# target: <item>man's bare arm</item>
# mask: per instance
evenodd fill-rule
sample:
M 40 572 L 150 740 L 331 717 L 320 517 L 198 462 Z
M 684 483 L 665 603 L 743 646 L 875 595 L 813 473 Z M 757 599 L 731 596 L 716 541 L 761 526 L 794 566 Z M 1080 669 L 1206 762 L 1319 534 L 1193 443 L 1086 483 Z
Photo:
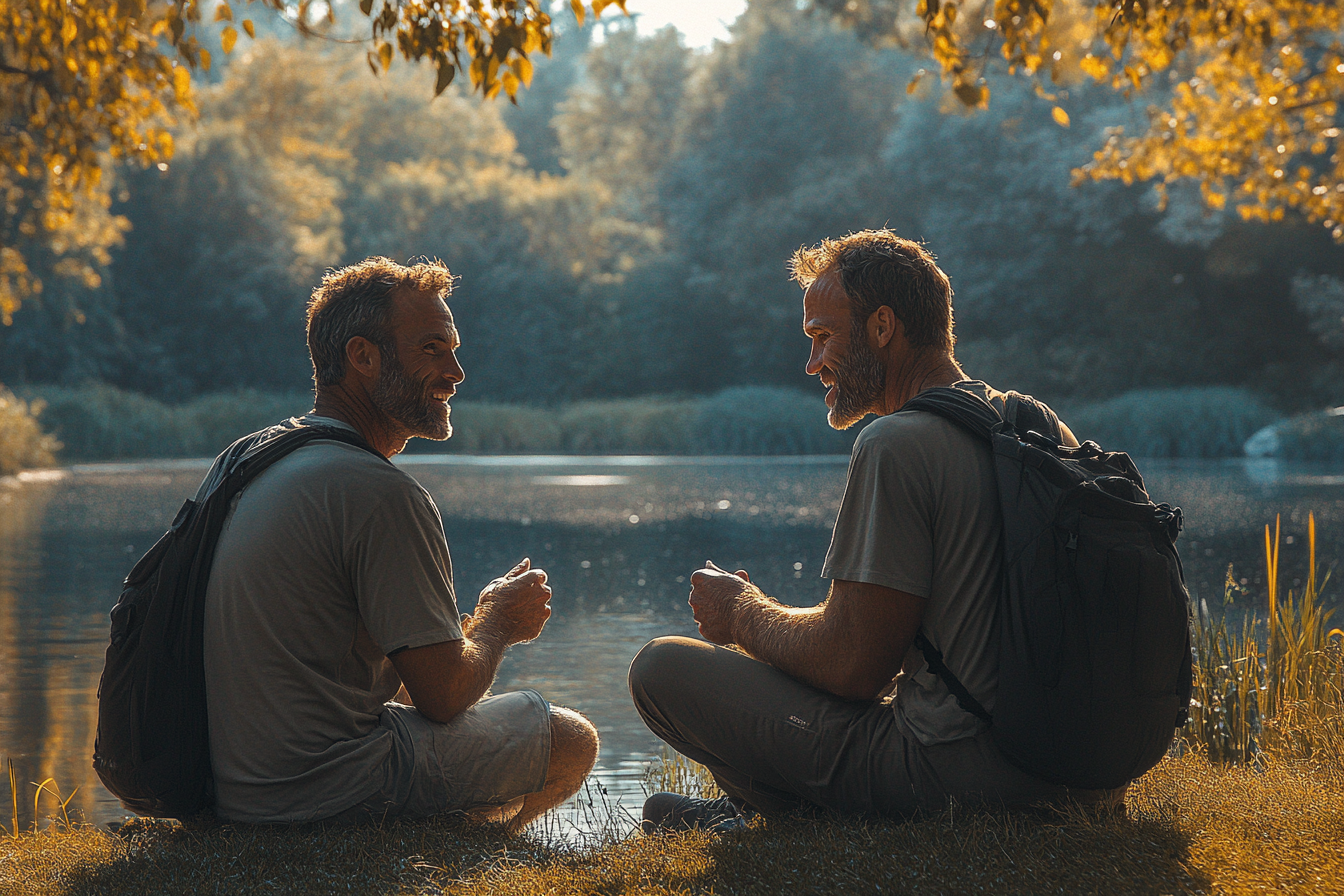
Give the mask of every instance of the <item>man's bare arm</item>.
M 492 684 L 505 649 L 512 644 L 533 639 L 540 633 L 550 615 L 549 601 L 551 594 L 544 570 L 531 570 L 529 561 L 525 560 L 503 577 L 495 580 L 482 592 L 471 623 L 464 626 L 464 638 L 401 651 L 389 657 L 402 680 L 404 690 L 422 714 L 436 722 L 447 722 L 478 701 Z
M 711 566 L 693 573 L 690 601 L 703 636 L 718 644 L 733 643 L 754 657 L 799 680 L 846 699 L 873 699 L 895 678 L 922 619 L 923 599 L 900 591 L 866 583 L 834 580 L 827 600 L 815 608 L 795 608 L 784 606 L 750 583 L 744 572 L 730 574 Z

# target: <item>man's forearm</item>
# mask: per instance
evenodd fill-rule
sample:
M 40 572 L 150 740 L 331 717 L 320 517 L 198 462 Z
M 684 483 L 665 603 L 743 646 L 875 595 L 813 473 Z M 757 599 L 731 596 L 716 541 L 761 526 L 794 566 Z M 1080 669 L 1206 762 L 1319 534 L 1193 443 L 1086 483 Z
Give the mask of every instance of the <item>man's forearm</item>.
M 485 622 L 474 625 L 470 635 L 464 639 L 461 657 L 462 663 L 453 688 L 457 698 L 454 702 L 461 704 L 458 713 L 473 705 L 481 699 L 492 685 L 508 642 L 497 627 Z
M 826 690 L 831 690 L 826 659 L 829 649 L 825 642 L 824 619 L 824 604 L 811 608 L 787 607 L 761 592 L 757 593 L 741 601 L 733 613 L 733 635 L 737 646 L 753 657 L 778 669 L 793 678 Z
M 775 667 L 791 677 L 845 699 L 872 700 L 895 676 L 918 621 L 917 611 L 911 618 L 900 614 L 894 595 L 871 595 L 856 602 L 849 591 L 837 595 L 837 582 L 824 602 L 813 608 L 786 607 L 753 588 L 738 601 L 732 616 L 732 636 L 738 646 L 752 656 Z

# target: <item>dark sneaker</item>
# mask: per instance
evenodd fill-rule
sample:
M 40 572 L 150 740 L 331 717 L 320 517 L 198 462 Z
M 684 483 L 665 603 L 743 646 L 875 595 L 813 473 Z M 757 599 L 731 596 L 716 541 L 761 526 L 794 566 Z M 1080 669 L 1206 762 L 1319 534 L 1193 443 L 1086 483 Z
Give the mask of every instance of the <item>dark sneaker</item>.
M 744 829 L 747 825 L 747 819 L 730 798 L 702 799 L 669 792 L 660 792 L 648 797 L 644 803 L 641 829 L 646 835 L 660 831 L 681 831 L 697 829 L 713 833 L 724 833 Z

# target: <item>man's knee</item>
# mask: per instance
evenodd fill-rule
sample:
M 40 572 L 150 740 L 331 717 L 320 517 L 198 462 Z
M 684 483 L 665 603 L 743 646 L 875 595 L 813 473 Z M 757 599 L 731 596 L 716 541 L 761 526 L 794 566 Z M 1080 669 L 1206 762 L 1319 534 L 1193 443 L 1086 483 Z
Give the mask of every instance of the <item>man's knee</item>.
M 646 694 L 657 689 L 660 684 L 682 680 L 689 667 L 694 664 L 696 657 L 704 651 L 704 644 L 688 638 L 672 636 L 658 638 L 645 645 L 632 660 L 628 675 L 629 688 L 637 706 L 641 705 Z
M 587 718 L 572 710 L 552 705 L 550 711 L 551 743 L 551 761 L 552 769 L 566 775 L 586 776 L 595 764 L 598 755 L 600 743 L 597 730 Z

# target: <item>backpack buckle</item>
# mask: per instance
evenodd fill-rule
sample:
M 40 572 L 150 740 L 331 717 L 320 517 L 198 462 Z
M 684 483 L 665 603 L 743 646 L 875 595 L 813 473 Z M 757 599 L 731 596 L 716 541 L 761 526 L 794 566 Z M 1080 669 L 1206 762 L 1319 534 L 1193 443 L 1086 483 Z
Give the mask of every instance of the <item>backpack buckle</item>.
M 1029 430 L 1021 436 L 1022 441 L 1040 448 L 1056 453 L 1060 446 L 1056 441 L 1034 430 Z
M 1183 513 L 1180 507 L 1172 507 L 1168 502 L 1156 505 L 1154 513 L 1156 522 L 1165 529 L 1169 538 L 1174 542 L 1183 528 Z

